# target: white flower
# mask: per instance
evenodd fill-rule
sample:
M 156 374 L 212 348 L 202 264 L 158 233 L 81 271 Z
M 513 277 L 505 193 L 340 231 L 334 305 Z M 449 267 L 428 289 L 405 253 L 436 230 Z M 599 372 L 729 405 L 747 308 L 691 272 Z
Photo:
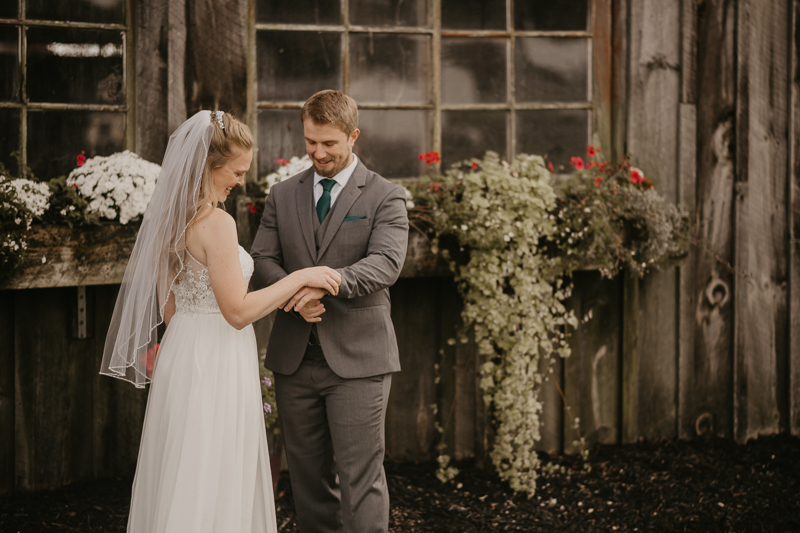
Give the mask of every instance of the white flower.
M 161 169 L 159 165 L 146 161 L 131 151 L 125 151 L 106 157 L 96 157 L 87 160 L 84 165 L 73 170 L 68 177 L 67 184 L 71 186 L 76 185 L 80 194 L 89 200 L 87 211 L 91 213 L 98 212 L 102 217 L 113 220 L 119 215 L 119 222 L 124 224 L 144 213 L 152 195 Z M 70 210 L 74 210 L 74 206 L 70 206 Z
M 461 230 L 463 231 L 467 231 L 468 230 L 468 226 L 466 224 L 462 224 L 461 226 Z
M 41 261 L 43 264 L 46 263 L 47 260 L 45 256 L 42 256 Z
M 277 170 L 263 177 L 261 182 L 265 189 L 265 195 L 268 195 L 270 188 L 276 184 L 289 178 L 311 167 L 312 163 L 307 154 L 299 158 L 296 156 L 292 157 L 286 164 L 282 164 Z M 410 198 L 410 194 L 407 194 L 407 198 Z

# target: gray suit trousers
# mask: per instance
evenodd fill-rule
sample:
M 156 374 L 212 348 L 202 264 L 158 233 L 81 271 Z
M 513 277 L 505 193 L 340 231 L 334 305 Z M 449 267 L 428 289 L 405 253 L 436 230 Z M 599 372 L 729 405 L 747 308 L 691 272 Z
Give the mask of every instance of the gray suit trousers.
M 341 378 L 330 369 L 319 346 L 310 346 L 298 370 L 290 375 L 275 374 L 275 387 L 291 480 L 299 528 L 302 533 L 331 533 L 345 531 L 351 533 L 386 532 L 389 518 L 389 497 L 383 465 L 385 446 L 385 419 L 391 383 L 391 373 L 363 378 Z

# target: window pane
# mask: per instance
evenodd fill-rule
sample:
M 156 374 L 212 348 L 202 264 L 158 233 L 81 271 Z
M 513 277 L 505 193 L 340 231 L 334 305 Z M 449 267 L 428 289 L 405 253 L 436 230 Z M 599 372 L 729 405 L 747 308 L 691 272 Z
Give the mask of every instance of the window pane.
M 26 0 L 26 12 L 29 19 L 89 22 L 100 23 L 110 23 L 125 24 L 125 0 Z
M 16 109 L 0 109 L 0 161 L 14 176 L 18 175 L 18 167 L 15 158 L 11 156 L 11 153 L 20 150 L 19 142 L 20 136 L 20 110 Z
M 518 102 L 588 101 L 588 72 L 589 40 L 580 38 L 521 38 L 516 41 L 515 61 L 516 77 L 516 98 Z
M 0 3 L 0 18 L 18 19 L 18 2 L 14 0 L 6 0 Z
M 416 27 L 429 27 L 429 15 L 428 0 L 349 0 L 349 22 L 354 25 Z
M 341 24 L 341 5 L 339 0 L 294 0 L 290 2 L 283 0 L 256 0 L 256 14 L 258 22 L 269 23 L 304 24 Z
M 295 156 L 301 157 L 306 153 L 302 126 L 299 109 L 283 109 L 279 110 L 263 110 L 259 112 L 257 125 L 259 142 L 258 151 L 258 176 L 260 177 L 276 170 L 278 166 L 276 161 L 279 157 L 288 160 Z
M 355 145 L 354 151 L 368 168 L 388 178 L 395 177 L 415 177 L 424 173 L 425 165 L 418 158 L 419 154 L 432 150 L 431 112 L 422 110 L 361 110 L 359 114 L 359 127 L 361 134 Z
M 431 37 L 426 35 L 365 34 L 350 34 L 350 65 L 351 77 L 349 94 L 360 103 L 423 104 L 431 102 L 430 85 Z
M 27 94 L 31 101 L 42 102 L 112 104 L 125 104 L 125 93 L 122 33 L 118 31 L 48 28 L 30 28 L 27 32 L 28 45 L 27 76 Z
M 506 30 L 506 0 L 442 0 L 441 5 L 442 29 L 471 30 Z
M 75 167 L 77 155 L 83 150 L 87 158 L 99 155 L 106 156 L 125 149 L 125 113 L 70 111 L 43 111 L 29 110 L 27 124 L 28 131 L 27 146 L 28 164 L 39 178 L 45 180 L 67 174 Z
M 561 166 L 568 168 L 569 159 L 573 156 L 584 156 L 588 142 L 589 132 L 589 110 L 529 110 L 531 111 L 517 111 L 516 124 L 517 154 L 523 153 L 547 156 L 548 160 L 553 162 L 556 167 Z
M 342 89 L 341 62 L 342 34 L 326 32 L 308 32 L 281 31 L 277 32 L 259 32 L 257 36 L 258 90 L 258 99 L 262 101 L 304 101 L 313 94 L 324 89 Z
M 442 40 L 442 103 L 447 104 L 465 104 L 506 102 L 506 39 L 485 39 L 453 38 Z
M 19 87 L 20 81 L 18 48 L 19 40 L 19 29 L 15 26 L 0 26 L 0 100 L 5 101 L 19 101 Z
M 497 152 L 502 159 L 507 159 L 507 111 L 444 111 L 442 115 L 442 156 L 443 164 L 447 169 L 454 163 L 462 160 L 482 157 L 487 150 Z
M 529 31 L 535 30 L 564 31 L 587 31 L 588 9 L 588 0 L 548 0 L 544 1 L 514 1 L 514 26 L 516 30 Z

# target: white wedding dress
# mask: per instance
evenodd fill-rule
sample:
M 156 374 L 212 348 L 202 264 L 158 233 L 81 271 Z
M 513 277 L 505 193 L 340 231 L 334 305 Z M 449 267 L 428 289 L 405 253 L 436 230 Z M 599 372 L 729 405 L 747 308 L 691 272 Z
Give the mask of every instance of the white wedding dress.
M 176 312 L 167 329 L 157 355 L 148 401 L 135 478 L 127 531 L 137 533 L 191 533 L 276 532 L 275 511 L 261 398 L 256 341 L 252 325 L 237 331 L 222 316 L 211 288 L 208 269 L 190 256 L 174 286 Z M 248 283 L 253 271 L 253 260 L 240 245 L 239 256 L 244 277 Z

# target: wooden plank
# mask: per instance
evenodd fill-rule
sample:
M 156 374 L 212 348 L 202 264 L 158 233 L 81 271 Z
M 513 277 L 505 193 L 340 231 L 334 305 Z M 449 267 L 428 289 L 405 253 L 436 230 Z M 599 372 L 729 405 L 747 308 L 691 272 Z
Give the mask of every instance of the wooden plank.
M 687 431 L 685 412 L 694 408 L 690 398 L 694 389 L 687 386 L 693 378 L 692 363 L 694 356 L 694 314 L 696 303 L 694 266 L 697 250 L 691 246 L 686 263 L 678 269 L 678 383 L 678 436 L 684 438 L 692 436 L 691 431 Z M 679 128 L 679 205 L 690 213 L 695 213 L 696 167 L 696 105 L 683 103 L 680 107 Z
M 91 477 L 93 470 L 93 450 L 92 387 L 86 385 L 97 371 L 94 365 L 93 339 L 71 339 L 71 312 L 76 306 L 77 292 L 75 288 L 32 289 L 22 298 L 15 299 L 16 408 L 15 419 L 17 489 L 32 490 L 56 487 L 76 480 Z
M 187 112 L 191 115 L 202 109 L 221 109 L 247 121 L 247 51 L 249 27 L 248 20 L 248 0 L 214 0 L 206 2 L 187 2 L 185 14 L 186 20 L 185 79 L 192 81 L 184 94 Z M 209 38 L 210 35 L 224 36 L 224 38 Z
M 752 0 L 740 0 L 737 12 L 737 80 L 736 137 L 737 163 L 735 216 L 735 264 L 745 275 L 735 277 L 734 300 L 734 435 L 740 442 L 764 434 L 771 434 L 788 429 L 788 327 L 787 304 L 788 264 L 787 194 L 789 86 L 788 57 L 790 17 L 788 2 L 756 2 Z
M 621 397 L 621 438 L 623 443 L 630 443 L 638 440 L 639 432 L 639 396 L 638 392 L 639 358 L 638 326 L 639 322 L 639 312 L 638 308 L 639 294 L 639 281 L 630 271 L 624 271 L 623 277 L 622 370 Z
M 15 438 L 14 434 L 15 420 L 15 397 L 14 368 L 15 364 L 14 309 L 15 291 L 0 291 L 0 322 L 3 326 L 0 330 L 0 428 L 3 428 L 0 432 L 0 496 L 13 492 L 15 479 Z
M 138 0 L 136 4 L 136 56 L 135 60 L 136 70 L 136 115 L 137 119 L 136 138 L 136 145 L 140 156 L 152 162 L 161 163 L 170 133 L 168 126 L 168 42 L 169 38 L 168 25 L 169 3 L 155 0 Z
M 434 425 L 436 418 L 430 407 L 436 400 L 436 386 L 434 382 L 434 366 L 439 359 L 438 351 L 442 343 L 440 336 L 440 317 L 442 317 L 439 294 L 440 279 L 429 278 L 412 280 L 401 279 L 391 289 L 392 303 L 392 318 L 397 336 L 402 371 L 393 375 L 386 424 L 386 457 L 396 460 L 432 458 L 434 453 L 433 446 L 439 440 Z
M 612 117 L 613 124 L 611 152 L 607 155 L 615 162 L 628 153 L 627 143 L 628 107 L 629 53 L 629 0 L 614 0 L 612 7 L 613 11 L 612 20 Z
M 572 354 L 564 363 L 564 393 L 572 416 L 580 418 L 579 429 L 588 446 L 617 443 L 619 436 L 620 389 L 619 374 L 622 313 L 621 297 L 623 285 L 621 276 L 611 280 L 600 277 L 599 272 L 576 272 L 573 279 L 574 287 L 569 306 L 582 323 L 570 339 Z M 573 443 L 579 438 L 574 426 L 574 420 L 565 413 L 564 428 L 564 452 L 577 454 L 581 448 Z
M 733 296 L 734 275 L 731 269 L 733 240 L 734 154 L 732 150 L 736 86 L 735 73 L 735 14 L 736 4 L 734 0 L 714 0 L 706 3 L 698 18 L 698 51 L 696 124 L 697 176 L 694 188 L 688 183 L 681 187 L 681 200 L 689 208 L 692 194 L 696 195 L 693 223 L 696 229 L 696 244 L 686 265 L 681 270 L 681 350 L 680 355 L 679 436 L 686 438 L 701 435 L 732 436 L 732 382 Z M 682 148 L 687 134 L 682 131 Z M 690 161 L 681 164 L 688 169 Z
M 631 39 L 630 44 L 630 78 L 627 140 L 634 165 L 638 166 L 652 179 L 660 193 L 669 201 L 677 201 L 677 149 L 680 84 L 680 3 L 662 3 L 656 0 L 632 0 L 630 14 Z M 639 406 L 637 436 L 652 439 L 670 438 L 676 435 L 677 351 L 677 281 L 676 268 L 660 272 L 649 273 L 640 283 L 638 308 L 639 312 L 637 393 Z
M 800 32 L 798 28 L 800 24 L 800 0 L 794 0 L 792 5 L 791 48 L 791 114 L 789 119 L 791 140 L 790 144 L 789 205 L 789 228 L 790 234 L 789 257 L 790 280 L 789 285 L 789 314 L 790 318 L 789 335 L 790 378 L 789 385 L 791 393 L 790 402 L 790 427 L 792 435 L 800 435 Z
M 168 4 L 168 21 L 167 28 L 161 30 L 166 30 L 167 48 L 167 125 L 168 133 L 172 133 L 188 118 L 184 82 L 185 78 L 186 46 L 187 33 L 186 24 L 186 0 L 171 0 Z M 215 41 L 213 38 L 208 41 Z M 141 130 L 145 126 L 140 126 Z
M 543 406 L 540 418 L 540 431 L 541 439 L 536 445 L 536 449 L 555 455 L 563 453 L 564 449 L 563 437 L 564 433 L 564 415 L 565 409 L 564 402 L 558 390 L 557 386 L 564 390 L 564 359 L 559 359 L 553 363 L 553 371 L 543 382 L 540 394 L 540 400 Z
M 697 23 L 698 9 L 696 0 L 681 0 L 681 103 L 695 103 L 697 98 L 696 87 L 697 63 Z
M 592 136 L 592 143 L 610 154 L 612 148 L 613 78 L 614 73 L 613 62 L 613 9 L 612 0 L 593 0 L 591 13 L 592 19 L 592 101 L 593 105 Z

